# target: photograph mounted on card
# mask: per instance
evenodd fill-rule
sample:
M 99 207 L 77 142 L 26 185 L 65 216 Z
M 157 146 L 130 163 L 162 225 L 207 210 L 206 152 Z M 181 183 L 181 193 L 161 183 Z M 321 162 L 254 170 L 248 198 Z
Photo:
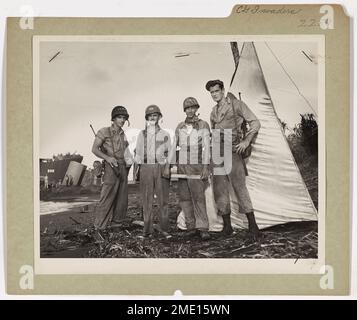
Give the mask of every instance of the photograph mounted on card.
M 324 171 L 324 143 L 318 148 L 318 126 L 324 130 L 323 102 L 324 90 L 324 40 L 322 36 L 271 36 L 255 38 L 251 36 L 179 36 L 89 36 L 34 36 L 34 117 L 34 162 L 40 162 L 33 173 L 39 180 L 35 187 L 36 239 L 38 272 L 61 273 L 83 272 L 83 266 L 89 272 L 113 272 L 113 263 L 117 273 L 135 273 L 144 269 L 146 273 L 212 273 L 218 268 L 224 273 L 230 273 L 239 268 L 240 272 L 275 273 L 318 273 L 324 262 L 324 234 L 320 233 L 320 251 L 319 247 L 318 223 L 324 225 L 324 175 L 318 173 Z M 72 260 L 64 258 L 83 258 L 73 270 Z M 103 172 L 97 173 L 97 161 L 103 161 Z M 94 269 L 88 266 L 88 258 L 93 259 Z M 201 269 L 202 259 L 207 260 L 205 269 Z M 321 203 L 318 215 L 319 191 Z M 107 263 L 109 269 L 99 267 Z
M 230 16 L 224 19 L 204 19 L 199 33 L 194 28 L 197 19 L 97 19 L 35 18 L 32 29 L 23 31 L 15 18 L 8 19 L 7 110 L 8 163 L 24 162 L 20 171 L 8 170 L 8 276 L 11 292 L 24 293 L 17 285 L 21 266 L 29 266 L 33 274 L 34 291 L 44 293 L 137 293 L 167 294 L 180 288 L 185 294 L 268 294 L 274 292 L 294 294 L 327 294 L 346 293 L 348 285 L 349 241 L 348 173 L 349 169 L 349 21 L 340 6 L 281 6 L 235 6 Z M 27 133 L 25 140 L 16 139 L 15 115 L 23 119 L 21 131 Z M 31 67 L 21 70 L 10 58 L 15 53 Z M 345 190 L 346 198 L 337 200 L 337 190 Z M 200 285 L 194 287 L 189 279 L 194 273 Z M 159 280 L 162 285 L 153 288 L 149 284 Z M 16 149 L 25 150 L 14 159 Z M 339 111 L 333 106 L 338 96 Z M 228 287 L 219 285 L 230 278 Z M 20 187 L 22 195 L 13 199 Z M 19 73 L 23 82 L 20 88 L 18 80 Z M 69 278 L 77 285 L 71 288 Z M 339 146 L 339 156 L 333 149 Z

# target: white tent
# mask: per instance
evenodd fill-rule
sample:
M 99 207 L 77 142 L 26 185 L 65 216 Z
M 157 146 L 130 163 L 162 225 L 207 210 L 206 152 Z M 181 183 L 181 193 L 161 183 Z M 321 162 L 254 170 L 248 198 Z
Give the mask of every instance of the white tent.
M 245 42 L 241 49 L 238 69 L 230 90 L 236 97 L 240 91 L 243 100 L 260 120 L 261 128 L 253 148 L 252 154 L 247 162 L 247 166 L 249 174 L 247 178 L 247 186 L 249 190 L 255 212 L 257 222 L 260 228 L 264 228 L 274 225 L 295 221 L 312 221 L 317 220 L 317 211 L 312 201 L 292 154 L 278 119 L 275 108 L 264 73 L 264 66 L 268 69 L 271 65 L 262 66 L 257 51 L 266 54 L 273 54 L 271 51 L 267 53 L 264 43 Z M 211 188 L 206 190 L 207 208 L 211 231 L 218 231 L 222 229 L 222 220 L 217 216 Z M 239 213 L 237 200 L 231 189 L 232 222 L 235 227 L 246 228 L 247 224 L 245 215 Z M 178 227 L 185 229 L 184 216 L 181 212 L 178 219 Z M 289 108 L 293 110 L 295 103 L 301 103 L 301 98 L 290 100 Z M 283 82 L 280 87 L 285 87 Z

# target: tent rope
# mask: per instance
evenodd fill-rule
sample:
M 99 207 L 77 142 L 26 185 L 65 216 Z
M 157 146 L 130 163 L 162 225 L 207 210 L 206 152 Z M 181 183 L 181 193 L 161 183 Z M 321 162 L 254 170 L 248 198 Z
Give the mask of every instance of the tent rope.
M 282 63 L 281 63 L 279 59 L 274 52 L 267 42 L 264 42 L 267 47 L 272 54 L 283 70 L 296 89 L 299 94 L 304 100 L 310 108 L 316 119 L 318 118 L 316 113 L 314 109 L 309 101 L 303 94 L 295 82 L 289 74 Z

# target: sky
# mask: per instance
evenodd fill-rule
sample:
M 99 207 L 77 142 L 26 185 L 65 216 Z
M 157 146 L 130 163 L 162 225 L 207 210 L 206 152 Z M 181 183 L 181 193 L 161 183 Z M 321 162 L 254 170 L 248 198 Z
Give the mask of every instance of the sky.
M 199 101 L 201 118 L 209 122 L 209 115 L 214 104 L 209 94 L 205 89 L 205 83 L 211 79 L 220 79 L 228 85 L 234 69 L 234 63 L 229 42 L 101 42 L 87 41 L 69 42 L 43 41 L 40 45 L 40 158 L 49 158 L 58 153 L 76 152 L 84 156 L 83 163 L 91 167 L 96 158 L 91 152 L 94 136 L 89 125 L 92 124 L 96 131 L 111 124 L 110 115 L 112 108 L 117 105 L 125 105 L 130 115 L 130 127 L 124 126 L 133 149 L 137 132 L 145 126 L 144 111 L 149 104 L 157 104 L 161 109 L 163 116 L 161 127 L 173 132 L 179 122 L 185 119 L 182 103 L 186 97 L 193 96 Z M 304 56 L 303 51 L 313 57 L 317 57 L 317 47 L 315 43 L 303 42 L 268 42 L 269 48 L 276 54 L 276 59 L 265 43 L 256 43 L 257 52 L 278 116 L 292 128 L 300 119 L 299 113 L 311 112 L 311 108 L 298 92 L 291 80 L 292 79 L 317 113 L 317 65 Z M 290 76 L 290 80 L 277 62 L 277 58 Z M 59 55 L 50 62 L 48 61 L 60 50 Z M 190 55 L 177 58 L 182 53 Z

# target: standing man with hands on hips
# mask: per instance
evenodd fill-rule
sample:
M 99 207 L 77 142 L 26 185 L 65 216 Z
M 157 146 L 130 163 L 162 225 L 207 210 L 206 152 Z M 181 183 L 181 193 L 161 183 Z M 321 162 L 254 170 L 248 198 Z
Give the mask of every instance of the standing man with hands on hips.
M 232 94 L 228 94 L 225 98 L 225 91 L 223 82 L 219 80 L 209 80 L 206 85 L 206 90 L 210 92 L 212 98 L 217 104 L 213 107 L 210 118 L 211 122 L 211 128 L 220 130 L 219 141 L 215 141 L 212 137 L 212 143 L 218 145 L 228 143 L 232 144 L 231 170 L 222 174 L 213 174 L 213 190 L 215 201 L 217 206 L 218 214 L 222 216 L 224 225 L 223 230 L 223 234 L 230 235 L 233 231 L 231 224 L 231 213 L 229 189 L 229 183 L 231 184 L 238 201 L 239 207 L 239 212 L 245 214 L 248 220 L 249 232 L 253 239 L 257 240 L 260 236 L 259 228 L 256 222 L 253 208 L 250 196 L 246 184 L 246 178 L 247 172 L 244 160 L 243 155 L 257 134 L 260 128 L 260 122 L 254 114 L 243 101 L 236 99 Z M 248 123 L 249 129 L 244 138 L 242 132 L 242 124 L 244 120 Z M 232 130 L 231 138 L 226 141 L 221 141 L 227 138 L 224 134 L 224 130 Z M 218 148 L 212 148 L 213 151 Z

